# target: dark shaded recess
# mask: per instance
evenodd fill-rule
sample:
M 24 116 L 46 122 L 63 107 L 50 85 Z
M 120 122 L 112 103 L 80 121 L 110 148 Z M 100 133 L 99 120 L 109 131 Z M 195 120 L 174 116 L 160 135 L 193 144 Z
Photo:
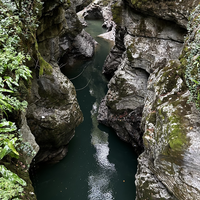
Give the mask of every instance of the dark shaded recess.
M 80 5 L 76 6 L 76 12 L 78 12 L 82 10 L 92 2 L 92 0 L 84 0 L 84 2 Z
M 122 28 L 117 28 L 117 30 L 115 40 L 115 46 L 111 49 L 110 53 L 107 57 L 104 64 L 103 69 L 103 73 L 108 80 L 109 80 L 113 77 L 114 73 L 117 69 L 121 62 L 121 58 L 123 53 L 124 53 L 126 49 L 124 45 L 124 37 L 127 32 L 126 29 Z
M 96 7 L 91 10 L 88 10 L 87 15 L 85 17 L 86 20 L 90 20 L 93 19 L 94 20 L 103 19 L 102 13 L 101 12 L 101 8 L 100 7 Z

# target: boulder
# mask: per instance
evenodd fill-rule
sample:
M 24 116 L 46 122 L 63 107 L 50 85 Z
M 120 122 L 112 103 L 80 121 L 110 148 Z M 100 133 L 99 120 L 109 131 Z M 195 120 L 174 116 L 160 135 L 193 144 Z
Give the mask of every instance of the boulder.
M 30 129 L 27 123 L 26 114 L 26 112 L 22 112 L 21 115 L 21 125 L 20 132 L 22 136 L 22 142 L 28 145 L 26 146 L 30 148 L 28 148 L 23 149 L 22 147 L 23 155 L 24 159 L 26 160 L 26 164 L 30 166 L 31 163 L 38 152 L 39 151 L 39 147 L 35 140 L 35 138 Z
M 29 104 L 27 116 L 29 126 L 32 132 L 35 136 L 36 140 L 40 147 L 40 151 L 36 157 L 36 162 L 48 161 L 53 159 L 54 157 L 56 162 L 57 161 L 65 156 L 66 152 L 67 145 L 74 135 L 75 131 L 75 127 L 81 123 L 83 119 L 82 113 L 79 106 L 77 102 L 75 89 L 71 82 L 60 72 L 60 69 L 57 64 L 53 63 L 53 71 L 51 75 L 44 75 L 39 77 L 38 81 L 33 81 L 32 98 Z M 56 158 L 59 154 L 60 159 Z
M 137 153 L 141 153 L 142 145 L 142 141 L 140 129 L 140 124 L 142 115 L 142 111 L 144 104 L 144 98 L 146 91 L 148 75 L 144 70 L 140 69 L 136 69 L 131 67 L 127 57 L 124 58 L 119 67 L 110 81 L 108 85 L 108 91 L 105 97 L 102 101 L 99 108 L 98 117 L 98 121 L 104 124 L 113 128 L 118 136 L 123 140 L 129 143 L 131 143 Z
M 81 33 L 75 37 L 74 42 L 73 40 L 73 45 L 74 49 L 72 53 L 76 55 L 77 57 L 79 53 L 80 56 L 82 56 L 86 58 L 91 58 L 93 56 L 95 48 L 95 43 L 96 43 L 94 39 L 83 29 Z

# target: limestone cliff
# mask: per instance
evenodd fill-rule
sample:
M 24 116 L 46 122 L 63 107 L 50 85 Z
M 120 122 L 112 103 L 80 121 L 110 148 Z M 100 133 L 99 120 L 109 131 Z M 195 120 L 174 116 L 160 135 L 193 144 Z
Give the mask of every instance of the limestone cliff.
M 132 145 L 139 154 L 142 148 L 142 133 L 140 126 L 145 97 L 147 89 L 147 81 L 150 73 L 152 73 L 158 66 L 163 68 L 170 59 L 174 59 L 178 57 L 182 49 L 184 35 L 186 31 L 174 23 L 159 19 L 155 17 L 134 12 L 134 10 L 122 1 L 120 1 L 112 6 L 113 18 L 117 24 L 115 45 L 107 59 L 104 66 L 103 73 L 104 73 L 113 77 L 108 85 L 109 89 L 107 94 L 100 107 L 98 120 L 105 124 L 110 126 L 115 129 L 118 136 L 122 139 L 132 144 Z M 116 13 L 123 17 L 116 16 Z M 114 77 L 113 73 L 116 70 Z M 115 52 L 121 52 L 116 54 Z
M 199 127 L 199 114 L 193 102 L 187 103 L 191 96 L 185 78 L 186 66 L 186 60 L 182 52 L 184 44 L 184 37 L 187 32 L 186 28 L 190 12 L 197 6 L 199 2 L 194 0 L 186 1 L 119 1 L 114 2 L 111 7 L 114 21 L 117 24 L 115 46 L 106 60 L 103 71 L 106 75 L 110 75 L 111 79 L 108 85 L 109 90 L 102 102 L 99 111 L 98 120 L 103 123 L 112 127 L 120 138 L 132 144 L 132 145 L 139 154 L 144 147 L 144 152 L 138 157 L 138 171 L 136 177 L 137 199 L 200 199 L 199 184 L 199 165 L 198 161 L 199 147 L 198 137 Z M 198 38 L 198 25 L 191 34 L 189 43 L 194 40 L 194 36 Z M 199 23 L 195 20 L 200 15 L 196 14 L 191 23 Z M 192 56 L 193 60 L 198 57 L 198 53 Z M 116 54 L 118 52 L 121 47 L 120 53 Z M 186 46 L 185 49 L 191 49 Z
M 77 57 L 90 57 L 93 55 L 94 47 L 94 43 L 91 37 L 84 32 L 76 14 L 76 6 L 80 5 L 81 1 L 77 2 L 50 0 L 52 1 L 44 1 L 44 6 L 40 20 L 40 25 L 37 32 L 38 49 L 41 55 L 52 67 L 52 74 L 44 74 L 39 76 L 38 71 L 39 67 L 37 57 L 32 65 L 33 72 L 32 91 L 31 95 L 29 99 L 29 104 L 27 114 L 27 118 L 28 124 L 40 147 L 40 150 L 36 157 L 35 162 L 56 162 L 62 159 L 67 154 L 67 145 L 74 135 L 75 131 L 75 127 L 82 123 L 83 117 L 76 98 L 76 92 L 74 87 L 70 80 L 61 73 L 59 65 L 69 65 L 74 62 Z M 87 53 L 82 47 L 83 41 L 88 43 Z M 65 63 L 61 63 L 64 56 L 66 58 Z
M 194 102 L 189 100 L 191 96 L 190 88 L 186 87 L 186 76 L 188 69 L 188 65 L 195 65 L 192 63 L 186 63 L 189 61 L 188 57 L 193 55 L 191 53 L 192 49 L 189 43 L 198 45 L 197 38 L 199 38 L 197 25 L 200 11 L 198 6 L 191 16 L 192 29 L 189 33 L 185 45 L 184 50 L 179 60 L 173 60 L 165 67 L 161 69 L 158 69 L 150 75 L 148 90 L 145 101 L 145 107 L 143 111 L 142 127 L 144 131 L 144 135 L 143 138 L 145 150 L 143 154 L 138 158 L 139 163 L 136 182 L 137 188 L 137 199 L 142 199 L 146 198 L 151 199 L 157 198 L 158 199 L 200 199 L 199 183 L 199 130 L 200 128 L 198 123 L 200 115 L 198 110 L 196 107 Z M 157 188 L 155 189 L 160 192 L 153 193 L 152 188 Z

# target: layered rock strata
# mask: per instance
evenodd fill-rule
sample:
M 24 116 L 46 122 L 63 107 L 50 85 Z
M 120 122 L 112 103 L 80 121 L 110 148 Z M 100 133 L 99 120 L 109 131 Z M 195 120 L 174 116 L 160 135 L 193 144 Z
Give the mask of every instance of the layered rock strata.
M 115 70 L 114 75 L 108 85 L 108 92 L 100 107 L 98 119 L 101 122 L 112 127 L 122 139 L 132 144 L 137 152 L 140 153 L 142 148 L 142 132 L 140 128 L 143 107 L 145 103 L 144 99 L 147 91 L 147 82 L 149 75 L 157 68 L 165 67 L 169 60 L 177 58 L 179 56 L 182 49 L 185 30 L 179 27 L 174 23 L 170 23 L 154 17 L 136 13 L 131 8 L 126 5 L 124 5 L 121 10 L 121 14 L 123 17 L 118 25 L 121 27 L 117 29 L 116 40 L 116 44 L 107 59 L 104 66 L 103 72 L 112 75 Z M 114 50 L 124 47 L 120 54 L 113 54 Z M 135 120 L 128 119 L 124 116 L 131 116 Z M 114 114 L 118 119 L 113 118 Z M 122 119 L 119 118 L 123 115 Z
M 176 23 L 185 28 L 187 27 L 188 19 L 189 16 L 191 11 L 192 10 L 199 4 L 199 0 L 172 0 L 174 1 L 168 0 L 162 0 L 158 1 L 154 0 L 124 0 L 132 7 L 136 10 L 143 13 L 160 18 L 164 19 L 168 21 L 172 21 Z
M 73 65 L 77 58 L 91 58 L 94 52 L 95 43 L 91 36 L 86 33 L 82 28 L 75 11 L 77 6 L 82 2 L 79 1 L 75 2 L 65 1 L 59 2 L 61 1 L 50 0 L 52 1 L 44 1 L 44 9 L 40 21 L 40 25 L 37 31 L 37 38 L 39 51 L 47 63 L 48 62 L 52 67 L 52 73 L 48 74 L 38 75 L 38 68 L 39 68 L 37 60 L 32 65 L 35 69 L 33 73 L 32 92 L 29 101 L 29 105 L 27 115 L 28 124 L 32 132 L 35 136 L 36 140 L 40 147 L 40 150 L 35 159 L 35 163 L 44 162 L 57 162 L 65 156 L 67 152 L 67 145 L 74 135 L 76 127 L 83 121 L 83 116 L 77 101 L 75 88 L 69 79 L 62 74 L 60 70 L 60 67 Z
M 198 160 L 199 150 L 199 125 L 198 123 L 200 115 L 194 103 L 187 103 L 191 98 L 185 81 L 186 59 L 178 60 L 183 48 L 184 38 L 186 34 L 187 18 L 192 10 L 200 2 L 190 1 L 118 1 L 112 9 L 114 19 L 117 24 L 115 42 L 120 41 L 125 47 L 117 57 L 111 52 L 103 70 L 111 74 L 111 79 L 108 85 L 109 90 L 102 102 L 99 111 L 98 120 L 103 123 L 114 128 L 118 136 L 125 141 L 130 142 L 139 153 L 144 146 L 144 152 L 138 157 L 138 169 L 136 177 L 137 200 L 152 199 L 200 199 L 199 182 L 199 164 Z M 191 41 L 198 36 L 198 27 L 189 36 Z M 111 62 L 116 59 L 118 62 L 113 69 Z M 196 15 L 191 23 L 197 23 L 198 15 Z M 120 13 L 119 18 L 114 14 Z M 123 34 L 117 34 L 123 31 Z M 186 45 L 185 49 L 189 50 Z

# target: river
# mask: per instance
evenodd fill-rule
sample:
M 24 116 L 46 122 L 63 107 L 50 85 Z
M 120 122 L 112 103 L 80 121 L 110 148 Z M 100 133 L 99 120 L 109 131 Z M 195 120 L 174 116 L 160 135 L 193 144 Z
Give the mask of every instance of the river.
M 97 112 L 100 101 L 106 93 L 107 89 L 107 82 L 102 73 L 102 67 L 106 57 L 110 50 L 112 44 L 96 36 L 106 31 L 101 27 L 102 21 L 100 20 L 89 20 L 87 30 L 95 39 L 99 43 L 94 56 L 92 60 L 83 62 L 78 64 L 71 69 L 62 69 L 64 74 L 71 79 L 77 91 L 77 98 L 84 116 L 84 121 L 80 126 L 76 128 L 76 132 L 75 136 L 70 143 L 68 148 L 69 152 L 65 158 L 57 164 L 47 166 L 38 170 L 34 174 L 33 183 L 38 200 L 134 200 L 136 195 L 135 192 L 135 176 L 137 165 L 137 159 L 130 145 L 126 144 L 117 137 L 113 130 L 98 123 L 97 118 Z M 78 78 L 72 79 L 82 72 L 83 69 L 85 69 L 81 75 Z

